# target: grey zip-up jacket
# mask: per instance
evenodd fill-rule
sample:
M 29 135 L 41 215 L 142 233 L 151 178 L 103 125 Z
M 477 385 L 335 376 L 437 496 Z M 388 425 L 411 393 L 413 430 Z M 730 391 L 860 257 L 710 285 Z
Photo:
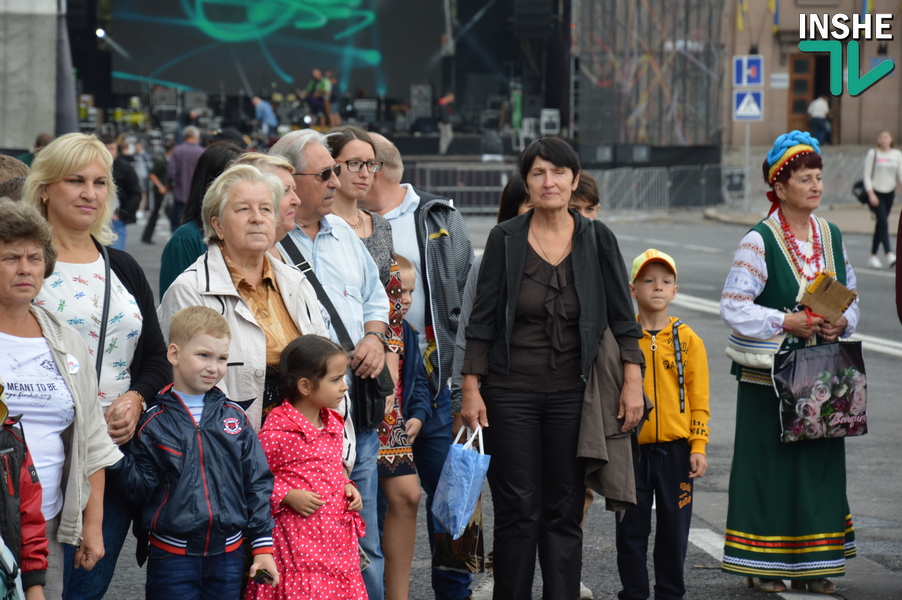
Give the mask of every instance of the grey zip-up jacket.
M 432 326 L 436 340 L 437 358 L 430 359 L 434 368 L 430 377 L 430 385 L 434 400 L 443 391 L 451 374 L 463 294 L 474 255 L 469 233 L 461 215 L 446 198 L 415 189 L 420 201 L 414 215 L 421 263 L 426 281 L 421 283 L 426 296 L 427 309 L 426 320 L 427 327 Z
M 66 450 L 63 475 L 63 492 L 64 498 L 57 538 L 59 542 L 76 545 L 82 533 L 84 510 L 91 492 L 91 487 L 88 478 L 99 470 L 116 464 L 123 456 L 108 434 L 106 423 L 98 401 L 97 384 L 94 362 L 80 334 L 72 327 L 59 321 L 53 314 L 39 306 L 32 306 L 31 311 L 38 321 L 43 335 L 49 346 L 57 368 L 74 400 L 75 420 L 62 434 Z

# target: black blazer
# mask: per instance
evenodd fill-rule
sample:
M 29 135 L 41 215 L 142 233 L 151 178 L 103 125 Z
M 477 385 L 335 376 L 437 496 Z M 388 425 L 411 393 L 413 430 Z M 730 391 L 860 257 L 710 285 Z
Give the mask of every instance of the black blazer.
M 571 209 L 575 223 L 572 248 L 573 275 L 580 306 L 579 326 L 581 353 L 581 378 L 585 381 L 597 353 L 602 335 L 607 325 L 620 345 L 623 361 L 640 364 L 644 361 L 637 342 L 643 335 L 641 327 L 635 319 L 625 266 L 615 237 L 608 227 L 596 220 L 590 221 Z M 505 374 L 509 373 L 509 346 L 517 308 L 519 291 L 524 270 L 529 226 L 534 210 L 497 225 L 490 231 L 477 281 L 477 290 L 474 305 L 466 331 L 468 358 L 488 342 L 488 366 L 490 371 Z M 468 363 L 466 359 L 462 372 L 469 374 Z

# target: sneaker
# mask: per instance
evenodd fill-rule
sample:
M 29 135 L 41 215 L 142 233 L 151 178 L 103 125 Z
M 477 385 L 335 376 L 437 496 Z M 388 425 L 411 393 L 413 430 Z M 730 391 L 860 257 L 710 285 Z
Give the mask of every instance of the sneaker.
M 470 597 L 473 600 L 492 600 L 494 587 L 493 571 L 488 571 L 479 584 L 473 591 Z
M 591 589 L 589 589 L 581 580 L 580 585 L 580 591 L 579 600 L 593 600 L 594 597 Z
M 870 268 L 877 269 L 881 269 L 883 266 L 882 262 L 874 254 L 868 259 L 867 266 Z
M 890 268 L 894 267 L 896 263 L 896 256 L 894 253 L 890 252 L 886 254 L 887 263 L 887 267 Z

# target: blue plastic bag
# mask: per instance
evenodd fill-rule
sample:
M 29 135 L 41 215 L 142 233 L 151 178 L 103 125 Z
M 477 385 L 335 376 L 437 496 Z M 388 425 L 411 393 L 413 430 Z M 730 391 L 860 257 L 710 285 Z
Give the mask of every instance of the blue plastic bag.
M 477 425 L 476 429 L 463 446 L 458 444 L 464 429 L 460 430 L 451 447 L 446 459 L 436 489 L 432 509 L 433 515 L 443 530 L 452 533 L 453 539 L 457 540 L 464 532 L 476 507 L 490 462 L 490 456 L 484 454 L 481 427 Z M 473 444 L 478 435 L 479 449 L 474 449 Z

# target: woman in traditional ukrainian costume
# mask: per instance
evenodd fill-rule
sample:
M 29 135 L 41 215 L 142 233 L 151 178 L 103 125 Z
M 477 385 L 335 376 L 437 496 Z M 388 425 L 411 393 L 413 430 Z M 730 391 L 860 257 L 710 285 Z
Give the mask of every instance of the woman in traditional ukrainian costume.
M 845 560 L 856 555 L 852 518 L 847 502 L 844 439 L 826 438 L 782 443 L 779 401 L 773 386 L 770 369 L 745 367 L 734 357 L 732 371 L 739 381 L 734 455 L 731 471 L 723 571 L 748 576 L 748 585 L 765 592 L 785 591 L 784 579 L 792 580 L 792 587 L 822 593 L 835 593 L 835 585 L 826 578 L 845 575 Z M 755 340 L 766 340 L 783 349 L 830 342 L 853 333 L 860 317 L 857 299 L 834 324 L 807 313 L 798 303 L 802 293 L 819 272 L 834 274 L 838 281 L 854 291 L 857 280 L 846 255 L 838 227 L 812 214 L 819 206 L 823 190 L 819 143 L 806 132 L 794 131 L 777 138 L 763 165 L 764 177 L 773 190 L 767 194 L 773 205 L 769 216 L 750 230 L 740 243 L 725 284 L 720 305 L 721 316 L 736 335 Z

